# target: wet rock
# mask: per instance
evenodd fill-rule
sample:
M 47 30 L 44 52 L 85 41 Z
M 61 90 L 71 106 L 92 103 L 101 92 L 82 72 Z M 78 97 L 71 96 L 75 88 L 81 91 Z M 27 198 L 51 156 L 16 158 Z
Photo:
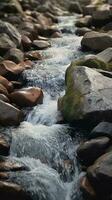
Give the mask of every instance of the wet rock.
M 100 123 L 92 130 L 90 136 L 89 134 L 89 138 L 94 138 L 99 137 L 106 136 L 110 138 L 112 138 L 112 123 L 106 122 L 105 123 L 104 121 Z
M 21 62 L 18 64 L 19 67 L 25 69 L 23 70 L 31 69 L 33 66 L 33 62 L 30 60 L 26 60 Z
M 76 21 L 76 24 L 74 24 L 78 27 L 90 27 L 92 24 L 92 16 L 91 15 L 87 15 L 84 17 L 78 19 L 80 20 Z
M 53 38 L 58 38 L 62 37 L 61 33 L 59 32 L 55 32 L 50 36 Z
M 75 31 L 76 35 L 82 36 L 89 32 L 91 32 L 91 29 L 90 29 L 86 27 L 81 27 L 83 28 L 77 28 L 76 33 Z
M 37 38 L 38 34 L 37 30 L 35 28 L 33 23 L 31 22 L 26 21 L 22 23 L 19 28 L 22 32 L 23 31 L 30 33 L 31 36 L 29 37 L 33 39 Z
M 4 87 L 0 82 L 0 93 L 5 95 L 8 96 L 8 92 L 6 88 L 7 87 Z
M 15 48 L 11 48 L 4 57 L 6 60 L 11 60 L 16 63 L 18 64 L 19 63 L 24 60 L 24 53 L 19 49 Z
M 11 81 L 12 84 L 14 89 L 20 89 L 22 86 L 23 85 L 22 82 L 16 81 Z
M 87 33 L 86 33 L 83 38 L 81 42 L 82 48 L 85 49 L 85 48 L 93 51 L 101 51 L 106 49 L 107 48 L 112 46 L 112 36 L 108 34 L 104 33 L 94 32 L 96 31 L 92 31 Z
M 111 105 L 112 100 L 111 96 L 112 84 L 112 79 L 104 76 L 98 72 L 94 70 L 84 66 L 77 66 L 73 61 L 71 65 L 67 70 L 66 75 L 66 92 L 64 96 L 60 99 L 59 100 L 59 110 L 62 112 L 64 119 L 70 122 L 79 121 L 79 120 L 85 123 L 85 125 L 88 121 L 88 126 L 92 125 L 92 126 L 97 124 L 102 121 L 111 121 L 112 107 L 112 103 Z
M 13 87 L 12 83 L 7 80 L 7 79 L 2 76 L 0 76 L 0 84 L 1 84 L 9 91 L 7 92 L 12 92 L 13 91 Z
M 1 199 L 8 200 L 8 199 L 15 200 L 15 199 L 18 200 L 30 200 L 30 198 L 26 192 L 24 191 L 22 187 L 16 184 L 8 182 L 2 181 L 0 181 L 0 195 Z
M 0 155 L 7 156 L 9 155 L 10 146 L 8 142 L 5 138 L 6 137 L 3 137 L 0 133 Z
M 3 95 L 5 94 L 0 94 L 0 100 L 1 100 L 5 102 L 9 103 L 10 101 L 7 96 Z
M 36 106 L 35 105 L 43 103 L 43 93 L 41 89 L 39 88 L 25 88 L 27 89 L 22 89 L 14 92 L 10 94 L 10 100 L 14 103 L 22 107 L 32 106 Z
M 77 154 L 80 160 L 83 165 L 88 166 L 92 164 L 95 160 L 103 154 L 104 154 L 107 148 L 109 147 L 110 143 L 110 139 L 107 137 L 98 137 L 100 138 L 92 139 L 81 144 L 77 150 Z
M 111 7 L 107 4 L 105 5 L 103 5 L 98 8 L 95 12 L 94 11 L 92 16 L 93 20 L 93 24 L 96 26 L 102 26 L 106 24 L 106 23 L 111 21 L 112 15 L 110 8 Z
M 15 47 L 16 47 L 15 43 L 13 41 L 12 42 L 10 38 L 7 34 L 3 33 L 0 33 L 0 47 L 1 55 L 5 55 L 3 54 L 8 51 L 10 48 Z
M 42 50 L 47 48 L 51 46 L 49 42 L 41 40 L 34 40 L 32 44 L 33 48 L 37 49 L 38 50 Z
M 86 15 L 93 15 L 94 11 L 98 10 L 97 9 L 97 5 L 90 4 L 88 5 L 83 7 L 83 14 Z
M 81 178 L 80 183 L 80 188 L 83 193 L 84 197 L 89 198 L 96 199 L 96 193 L 90 182 L 86 176 L 85 176 Z
M 29 50 L 31 48 L 32 42 L 28 36 L 24 35 L 22 35 L 22 40 L 21 38 L 22 45 L 24 49 L 25 50 Z
M 7 157 L 0 156 L 0 172 L 9 172 L 13 171 L 13 172 L 17 171 L 28 170 L 28 169 L 25 165 L 14 160 L 10 158 L 9 160 Z
M 106 49 L 98 54 L 97 53 L 97 58 L 98 58 L 106 63 L 108 63 L 112 62 L 112 48 L 108 48 Z
M 0 33 L 6 33 L 10 38 L 16 45 L 16 46 L 20 46 L 21 40 L 21 36 L 17 29 L 11 24 L 7 22 L 5 22 L 1 20 L 0 21 Z
M 112 152 L 108 152 L 110 153 L 107 153 L 103 155 L 99 158 L 98 158 L 94 164 L 95 165 L 90 166 L 87 171 L 87 176 L 89 180 L 96 192 L 99 196 L 99 197 L 103 197 L 104 199 L 108 199 L 111 194 L 112 196 L 111 184 L 112 186 L 112 169 L 111 171 L 112 167 Z
M 0 115 L 0 124 L 3 125 L 7 126 L 8 125 L 19 125 L 23 118 L 23 115 L 21 111 L 15 107 L 10 104 L 0 100 L 0 112 L 1 110 Z
M 74 12 L 80 14 L 83 12 L 82 8 L 79 2 L 77 1 L 75 2 L 71 2 L 69 6 L 69 10 L 70 12 Z
M 102 29 L 105 31 L 109 31 L 112 30 L 112 22 L 107 23 Z
M 36 50 L 34 51 L 30 51 L 25 54 L 25 57 L 31 60 L 41 60 L 42 58 L 41 54 Z
M 15 63 L 9 60 L 6 60 L 0 63 L 0 75 L 4 76 L 8 76 L 9 74 L 9 76 L 21 74 L 24 70 L 24 67 L 20 65 L 18 65 Z

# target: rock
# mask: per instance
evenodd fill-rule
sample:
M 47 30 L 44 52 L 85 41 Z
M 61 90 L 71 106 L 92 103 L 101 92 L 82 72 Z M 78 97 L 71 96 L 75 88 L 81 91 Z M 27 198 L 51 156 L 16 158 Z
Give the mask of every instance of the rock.
M 112 79 L 104 76 L 98 72 L 94 70 L 84 66 L 77 66 L 73 61 L 71 65 L 67 70 L 65 79 L 66 81 L 66 91 L 65 96 L 60 99 L 59 100 L 59 110 L 61 111 L 65 121 L 72 122 L 79 121 L 79 120 L 85 123 L 85 125 L 92 126 L 97 124 L 102 121 L 106 120 L 107 121 L 112 121 L 111 117 L 112 111 L 112 97 L 111 93 L 112 89 Z
M 89 138 L 94 138 L 99 137 L 106 136 L 110 138 L 112 138 L 112 123 L 106 122 L 104 122 L 104 121 L 100 123 L 95 127 L 94 128 L 91 132 L 89 136 Z
M 25 54 L 25 57 L 31 60 L 41 60 L 42 58 L 41 54 L 36 50 L 34 51 L 30 51 Z
M 96 55 L 97 58 L 105 62 L 105 63 L 109 63 L 112 62 L 112 48 L 108 48 Z
M 111 184 L 112 186 L 112 169 L 111 171 L 112 167 L 112 152 L 108 152 L 110 153 L 107 153 L 103 155 L 99 158 L 98 158 L 94 164 L 95 165 L 90 166 L 87 171 L 87 176 L 91 184 L 100 198 L 103 197 L 105 199 L 111 199 L 108 197 L 112 195 Z
M 80 183 L 80 188 L 83 193 L 83 194 L 86 198 L 90 197 L 88 198 L 96 199 L 96 193 L 93 188 L 91 184 L 86 176 L 85 176 L 81 178 Z
M 22 40 L 21 38 L 22 45 L 24 50 L 29 50 L 31 48 L 32 42 L 28 36 L 24 35 L 22 35 Z
M 107 148 L 109 147 L 110 143 L 110 139 L 107 137 L 98 137 L 100 138 L 92 139 L 81 144 L 77 150 L 77 154 L 82 164 L 86 166 L 91 166 L 89 165 L 93 164 L 94 161 L 103 154 L 104 154 Z
M 30 60 L 26 60 L 21 62 L 18 64 L 19 67 L 25 69 L 23 70 L 31 69 L 33 65 L 33 62 Z
M 21 36 L 17 29 L 11 24 L 7 22 L 5 22 L 1 20 L 0 21 L 0 33 L 6 33 L 15 44 L 16 46 L 20 46 L 21 40 Z
M 87 15 L 84 17 L 79 18 L 79 20 L 77 20 L 75 25 L 78 27 L 90 27 L 92 24 L 92 16 L 91 15 Z
M 3 125 L 7 126 L 8 125 L 19 125 L 22 120 L 23 116 L 21 111 L 15 107 L 10 104 L 0 100 L 0 112 L 1 110 L 0 115 L 0 124 Z
M 11 60 L 16 63 L 18 64 L 19 63 L 24 60 L 24 53 L 19 49 L 15 48 L 11 48 L 4 57 L 6 60 Z
M 0 63 L 0 75 L 3 76 L 8 76 L 21 74 L 24 70 L 24 67 L 20 65 L 18 65 L 11 61 L 7 60 L 6 60 Z
M 43 93 L 41 89 L 39 88 L 27 88 L 19 90 L 18 90 L 10 94 L 10 98 L 11 102 L 12 102 L 18 105 L 19 106 L 24 107 L 31 106 L 35 106 L 35 105 L 43 103 Z
M 78 35 L 81 36 L 85 35 L 85 33 L 91 32 L 91 29 L 90 29 L 86 27 L 81 27 L 83 28 L 77 28 L 75 32 L 77 36 Z
M 10 146 L 8 142 L 5 138 L 5 137 L 2 136 L 4 135 L 0 135 L 0 155 L 7 156 L 9 155 Z
M 0 83 L 0 93 L 5 95 L 8 96 L 8 92 L 6 88 Z
M 1 55 L 4 55 L 5 51 L 6 52 L 11 48 L 16 47 L 16 46 L 13 41 L 11 41 L 9 36 L 8 35 L 4 33 L 0 33 L 0 47 Z
M 94 51 L 100 51 L 104 50 L 109 47 L 112 47 L 112 36 L 108 34 L 104 33 L 94 32 L 96 31 L 93 31 L 86 33 L 83 38 L 81 42 L 82 48 L 83 48 L 86 49 L 84 48 Z
M 14 89 L 18 89 L 22 88 L 22 84 L 23 86 L 22 82 L 16 81 L 11 81 L 12 84 Z
M 50 36 L 53 38 L 61 38 L 62 36 L 60 32 L 55 32 Z
M 12 172 L 10 171 L 14 172 L 19 171 L 28 170 L 28 169 L 25 165 L 14 160 L 10 158 L 6 157 L 0 156 L 0 172 Z
M 97 6 L 93 4 L 89 4 L 89 5 L 83 7 L 83 14 L 86 15 L 93 15 L 94 11 L 98 10 L 97 9 Z
M 107 23 L 102 29 L 105 31 L 109 31 L 112 30 L 112 22 Z
M 22 187 L 14 183 L 12 183 L 4 181 L 0 181 L 0 195 L 1 199 L 6 200 L 10 199 L 11 200 L 16 200 L 14 199 L 19 200 L 30 200 L 30 197 L 28 197 L 28 194 L 24 191 Z
M 102 5 L 104 6 L 100 6 L 97 10 L 93 12 L 92 19 L 93 17 L 93 24 L 96 26 L 100 26 L 101 27 L 107 23 L 107 22 L 111 22 L 111 16 L 112 18 L 110 7 L 109 5 Z
M 72 12 L 73 12 L 81 14 L 83 12 L 82 9 L 82 8 L 79 2 L 77 1 L 75 2 L 71 2 L 69 6 L 69 11 Z
M 13 87 L 12 83 L 7 80 L 7 79 L 2 76 L 0 76 L 0 84 L 1 84 L 9 91 L 7 92 L 12 92 L 13 91 Z
M 32 44 L 33 48 L 37 49 L 38 50 L 42 50 L 47 48 L 51 46 L 49 42 L 41 40 L 34 40 Z
M 5 102 L 10 103 L 10 101 L 7 96 L 3 95 L 5 94 L 0 94 L 0 100 L 1 100 Z

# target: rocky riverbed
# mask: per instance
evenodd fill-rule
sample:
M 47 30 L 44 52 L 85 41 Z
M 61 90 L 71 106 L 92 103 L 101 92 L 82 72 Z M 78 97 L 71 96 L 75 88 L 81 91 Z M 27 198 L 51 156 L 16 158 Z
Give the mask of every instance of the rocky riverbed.
M 97 199 L 112 200 L 111 184 L 112 130 L 112 60 L 112 9 L 111 2 L 89 1 L 55 1 L 54 0 L 48 1 L 24 0 L 20 1 L 14 0 L 9 1 L 8 0 L 0 2 L 0 104 L 0 198 L 3 200 L 11 199 L 24 200 L 70 200 Z

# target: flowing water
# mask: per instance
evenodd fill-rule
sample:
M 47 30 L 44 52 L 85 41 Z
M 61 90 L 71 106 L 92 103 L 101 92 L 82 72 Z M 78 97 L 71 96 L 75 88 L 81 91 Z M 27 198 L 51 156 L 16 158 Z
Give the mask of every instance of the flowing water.
M 33 200 L 81 200 L 82 198 L 79 190 L 78 185 L 80 170 L 77 162 L 76 155 L 76 150 L 79 143 L 81 139 L 81 132 L 73 128 L 66 124 L 61 124 L 57 123 L 61 120 L 61 116 L 57 109 L 57 102 L 58 98 L 64 94 L 65 71 L 71 62 L 73 60 L 79 57 L 84 54 L 80 50 L 80 44 L 81 38 L 75 35 L 75 25 L 76 16 L 66 16 L 62 17 L 59 17 L 59 22 L 58 27 L 63 33 L 62 38 L 50 39 L 51 44 L 51 48 L 45 50 L 41 52 L 43 56 L 43 60 L 35 63 L 33 69 L 25 71 L 23 75 L 27 83 L 26 84 L 27 87 L 32 86 L 37 86 L 42 88 L 44 92 L 44 101 L 42 105 L 38 105 L 31 109 L 25 110 L 26 114 L 26 118 L 24 122 L 17 128 L 11 128 L 4 131 L 12 135 L 12 141 L 11 145 L 10 156 L 19 161 L 20 161 L 30 168 L 28 171 L 17 172 L 15 173 L 10 173 L 10 179 L 19 184 L 32 196 Z M 75 135 L 72 139 L 71 135 Z

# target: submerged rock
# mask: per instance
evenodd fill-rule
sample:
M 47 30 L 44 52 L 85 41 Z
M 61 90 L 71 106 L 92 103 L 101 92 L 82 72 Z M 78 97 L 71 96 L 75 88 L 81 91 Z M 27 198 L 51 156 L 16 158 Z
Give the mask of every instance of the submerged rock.
M 77 150 L 77 154 L 81 162 L 82 163 L 86 166 L 88 166 L 92 164 L 95 160 L 103 154 L 104 154 L 107 148 L 109 147 L 110 143 L 110 139 L 107 137 L 99 137 L 95 139 L 92 139 L 81 144 Z
M 41 89 L 40 88 L 36 88 L 32 87 L 34 88 L 27 88 L 19 90 L 16 91 L 10 94 L 10 98 L 11 102 L 12 102 L 22 107 L 32 106 L 36 106 L 35 105 L 43 103 L 43 93 Z
M 87 33 L 86 33 L 83 38 L 81 42 L 82 48 L 86 49 L 84 48 L 86 48 L 93 51 L 100 51 L 104 50 L 109 47 L 112 47 L 112 36 L 107 33 L 103 33 L 92 31 Z
M 66 76 L 66 92 L 64 96 L 60 99 L 59 100 L 59 109 L 62 113 L 66 121 L 71 122 L 82 120 L 84 122 L 88 122 L 88 126 L 97 124 L 97 123 L 102 121 L 104 120 L 108 121 L 112 121 L 111 117 L 112 113 L 112 97 L 111 93 L 112 89 L 112 79 L 104 76 L 98 72 L 94 70 L 84 66 L 76 66 L 76 64 L 72 63 L 70 67 L 67 69 Z
M 5 126 L 10 125 L 19 125 L 23 118 L 23 115 L 21 111 L 15 107 L 10 104 L 0 100 L 0 124 Z

